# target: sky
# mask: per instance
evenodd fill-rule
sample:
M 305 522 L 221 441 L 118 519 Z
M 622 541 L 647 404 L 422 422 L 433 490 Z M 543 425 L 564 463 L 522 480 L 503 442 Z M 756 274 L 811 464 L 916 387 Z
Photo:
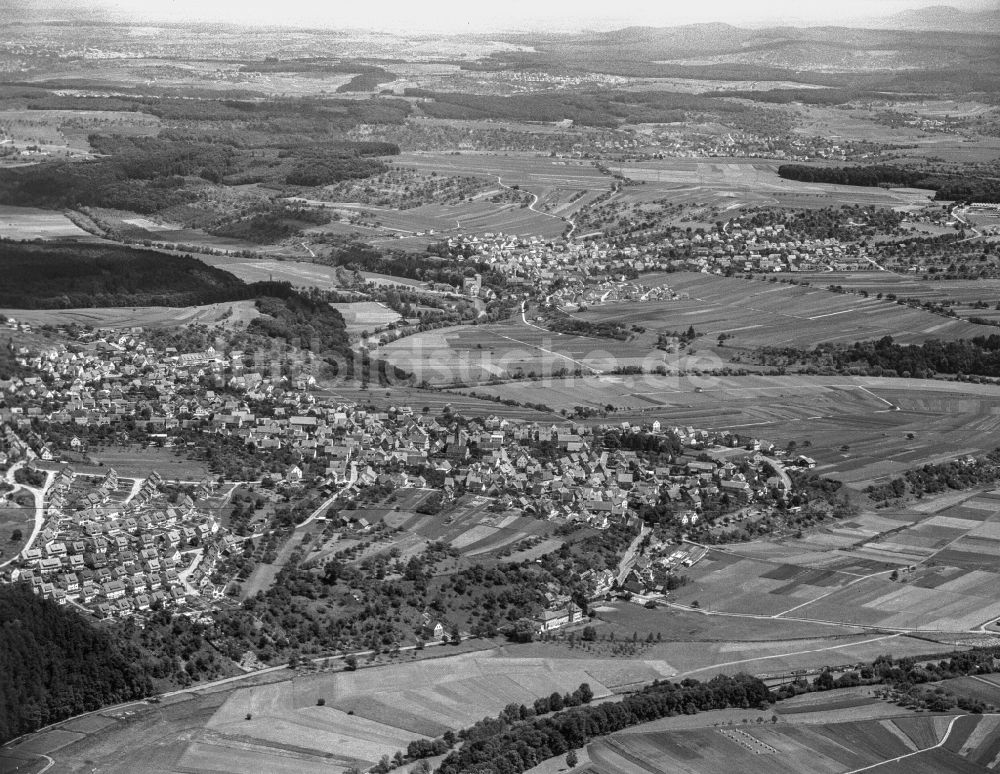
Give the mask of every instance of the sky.
M 997 0 L 798 0 L 600 0 L 386 0 L 296 0 L 290 3 L 265 0 L 84 0 L 86 7 L 69 0 L 76 10 L 106 8 L 116 19 L 134 21 L 197 21 L 309 27 L 356 28 L 392 31 L 463 32 L 542 29 L 606 29 L 631 25 L 668 26 L 700 22 L 722 21 L 738 25 L 785 23 L 795 25 L 852 22 L 886 16 L 904 10 L 942 4 L 970 10 L 997 6 Z M 58 5 L 61 0 L 19 0 L 27 8 Z

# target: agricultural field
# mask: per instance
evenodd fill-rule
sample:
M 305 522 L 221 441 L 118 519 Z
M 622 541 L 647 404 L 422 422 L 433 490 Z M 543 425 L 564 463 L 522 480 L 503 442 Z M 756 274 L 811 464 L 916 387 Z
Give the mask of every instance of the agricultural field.
M 777 169 L 781 162 L 746 158 L 713 158 L 689 159 L 668 158 L 661 160 L 612 164 L 611 169 L 639 182 L 647 191 L 655 191 L 674 202 L 689 203 L 696 199 L 707 200 L 714 207 L 731 210 L 748 205 L 763 206 L 774 205 L 792 207 L 823 207 L 841 204 L 868 204 L 890 207 L 909 207 L 925 204 L 934 192 L 911 189 L 884 189 L 817 183 L 805 183 L 779 178 Z M 629 199 L 635 195 L 631 189 L 623 195 Z
M 698 729 L 645 731 L 643 726 L 592 742 L 587 749 L 591 763 L 587 770 L 604 774 L 630 774 L 653 771 L 683 771 L 692 774 L 722 774 L 734 771 L 800 774 L 837 774 L 873 766 L 907 755 L 904 761 L 877 767 L 877 771 L 937 772 L 944 771 L 967 772 L 985 771 L 981 757 L 983 748 L 990 749 L 989 732 L 994 730 L 993 718 L 970 716 L 925 716 L 833 723 L 788 723 L 784 717 L 774 722 L 762 717 L 756 722 L 730 723 Z
M 472 557 L 491 554 L 528 537 L 550 535 L 557 526 L 548 521 L 518 515 L 514 512 L 497 513 L 488 510 L 495 500 L 489 498 L 469 495 L 465 495 L 454 506 L 450 506 L 446 518 L 404 511 L 390 511 L 381 519 L 391 527 L 400 528 L 407 534 L 414 534 L 427 541 L 444 542 L 458 550 L 462 555 Z
M 20 159 L 36 161 L 43 158 L 89 157 L 92 150 L 87 136 L 94 133 L 116 134 L 134 136 L 155 136 L 160 129 L 160 119 L 147 113 L 120 111 L 55 110 L 2 110 L 0 114 L 0 139 L 7 139 L 18 149 L 33 145 L 38 151 Z
M 556 413 L 506 405 L 457 393 L 429 390 L 412 387 L 405 383 L 379 386 L 364 387 L 355 382 L 332 381 L 323 383 L 317 394 L 346 402 L 356 402 L 361 405 L 409 407 L 418 412 L 425 407 L 436 414 L 448 406 L 454 413 L 469 417 L 495 416 L 515 420 L 544 422 L 563 421 L 563 417 Z
M 771 441 L 782 446 L 794 441 L 799 449 L 819 462 L 814 472 L 863 488 L 876 479 L 931 462 L 937 462 L 994 448 L 1000 423 L 1000 397 L 993 386 L 930 380 L 837 376 L 752 376 L 730 377 L 705 372 L 701 376 L 609 375 L 562 379 L 523 380 L 474 388 L 477 394 L 528 404 L 542 402 L 557 412 L 581 406 L 598 411 L 612 407 L 606 416 L 585 421 L 594 423 L 627 421 L 648 424 L 658 419 L 663 426 L 688 426 L 721 431 L 727 430 Z M 712 362 L 701 358 L 691 361 L 702 367 Z
M 696 341 L 695 348 L 712 347 L 720 334 L 731 336 L 715 354 L 726 359 L 735 350 L 768 346 L 809 348 L 818 343 L 851 343 L 890 335 L 900 343 L 917 343 L 932 338 L 950 340 L 990 334 L 993 328 L 899 305 L 887 300 L 828 292 L 826 285 L 839 283 L 838 275 L 828 274 L 822 288 L 691 273 L 675 273 L 667 275 L 646 275 L 644 280 L 648 285 L 666 281 L 681 298 L 673 301 L 656 301 L 639 304 L 608 304 L 572 314 L 574 318 L 597 323 L 610 320 L 627 325 L 637 325 L 656 331 L 685 331 L 691 326 L 705 338 Z
M 959 504 L 948 503 L 938 511 L 879 511 L 860 515 L 804 535 L 801 539 L 773 539 L 715 549 L 688 574 L 692 581 L 671 595 L 672 602 L 725 616 L 840 623 L 886 630 L 933 632 L 982 632 L 988 623 L 1000 618 L 1000 579 L 995 559 L 1000 543 L 1000 494 L 970 492 Z
M 21 322 L 37 326 L 44 325 L 68 325 L 73 324 L 96 327 L 115 327 L 172 328 L 188 325 L 215 325 L 219 324 L 242 326 L 259 315 L 252 301 L 232 301 L 199 306 L 177 307 L 105 307 L 70 309 L 27 310 L 5 309 L 0 312 Z
M 523 659 L 502 657 L 492 650 L 347 672 L 314 675 L 236 690 L 219 697 L 225 701 L 209 714 L 202 712 L 192 719 L 190 730 L 162 737 L 158 752 L 174 762 L 160 761 L 161 770 L 217 771 L 238 774 L 250 770 L 288 772 L 342 772 L 349 766 L 372 766 L 384 754 L 392 755 L 413 740 L 468 726 L 472 719 L 496 714 L 510 702 L 528 702 L 549 693 L 575 690 L 583 681 L 589 683 L 597 699 L 610 696 L 621 686 L 671 676 L 669 667 L 658 662 L 624 662 L 597 659 L 585 660 Z M 82 754 L 94 754 L 85 747 Z
M 443 328 L 409 336 L 378 349 L 379 354 L 389 362 L 415 375 L 418 382 L 425 381 L 433 385 L 466 384 L 489 380 L 550 375 L 564 369 L 571 372 L 578 369 L 586 373 L 604 373 L 622 365 L 640 365 L 649 370 L 665 363 L 666 354 L 640 342 L 625 342 L 556 333 L 516 319 L 504 323 Z
M 334 303 L 330 305 L 343 316 L 348 334 L 354 335 L 384 327 L 401 319 L 400 314 L 381 303 L 375 302 L 353 302 L 351 303 Z
M 199 256 L 199 259 L 210 265 L 227 271 L 248 283 L 267 281 L 289 282 L 293 287 L 306 288 L 317 288 L 321 290 L 338 289 L 342 283 L 337 279 L 336 268 L 303 261 L 268 259 L 248 259 L 213 256 Z
M 100 241 L 80 228 L 61 212 L 35 208 L 0 205 L 0 238 L 15 240 L 38 239 L 78 239 L 88 241 Z
M 1000 311 L 995 308 L 1000 292 L 1000 280 L 992 279 L 964 280 L 923 280 L 917 277 L 900 275 L 892 272 L 852 272 L 835 274 L 823 273 L 798 274 L 796 278 L 821 286 L 836 284 L 853 293 L 867 292 L 870 296 L 893 293 L 899 298 L 916 299 L 921 302 L 942 303 L 952 302 L 950 307 L 959 317 L 968 318 L 975 316 L 995 321 L 1000 320 Z

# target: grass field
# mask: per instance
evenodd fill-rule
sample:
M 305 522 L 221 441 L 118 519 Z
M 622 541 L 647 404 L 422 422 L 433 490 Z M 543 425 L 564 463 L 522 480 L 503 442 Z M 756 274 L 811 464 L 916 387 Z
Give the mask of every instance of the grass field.
M 73 324 L 97 327 L 134 327 L 167 328 L 194 324 L 211 325 L 220 323 L 229 325 L 244 324 L 259 315 L 252 301 L 234 301 L 200 306 L 180 307 L 103 307 L 74 309 L 32 310 L 5 309 L 0 312 L 19 321 L 37 325 L 66 325 Z
M 34 208 L 0 205 L 0 237 L 13 240 L 38 239 L 59 239 L 72 238 L 91 241 L 99 241 L 97 238 L 82 230 L 61 212 Z
M 401 318 L 400 314 L 381 303 L 373 302 L 352 302 L 331 304 L 344 318 L 349 334 L 358 334 L 364 331 L 371 331 L 397 321 Z
M 154 471 L 158 472 L 166 482 L 177 480 L 191 482 L 199 482 L 209 473 L 205 463 L 187 459 L 185 450 L 178 454 L 177 450 L 131 446 L 129 447 L 109 447 L 91 450 L 90 456 L 103 464 L 103 468 L 93 468 L 83 465 L 74 465 L 74 469 L 81 473 L 91 472 L 101 476 L 110 468 L 114 468 L 120 476 L 131 478 L 140 477 L 144 478 Z
M 23 507 L 2 495 L 0 499 L 0 562 L 5 562 L 19 553 L 25 546 L 26 541 L 30 537 L 34 523 L 34 509 L 30 507 Z M 16 530 L 21 530 L 21 539 L 16 541 L 12 540 L 12 533 Z M 20 490 L 20 494 L 25 494 L 25 490 Z

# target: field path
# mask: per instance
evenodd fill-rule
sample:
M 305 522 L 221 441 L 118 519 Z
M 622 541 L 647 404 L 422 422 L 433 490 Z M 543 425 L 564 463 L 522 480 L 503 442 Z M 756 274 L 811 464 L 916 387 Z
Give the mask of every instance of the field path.
M 935 745 L 874 764 L 845 772 L 845 774 L 855 774 L 876 769 L 881 766 L 893 763 L 936 749 L 943 747 L 947 742 L 957 722 L 963 718 L 974 718 L 977 725 L 981 717 L 985 717 L 990 715 L 975 716 L 965 715 L 961 715 L 953 717 L 945 733 L 940 741 Z
M 702 672 L 709 671 L 725 667 L 754 662 L 807 654 L 831 651 L 877 642 L 894 639 L 901 636 L 901 632 L 860 641 L 854 641 L 825 647 L 808 649 L 784 653 L 770 654 L 714 664 L 679 673 L 674 677 L 678 679 Z
M 568 239 L 576 227 L 575 222 L 571 219 L 538 210 L 535 207 L 539 200 L 539 196 L 532 192 L 528 191 L 533 198 L 532 202 L 527 206 L 529 210 L 541 215 L 559 220 L 570 225 L 570 229 L 565 236 Z M 502 182 L 502 178 L 499 174 L 497 177 L 498 183 L 503 189 L 511 189 L 511 187 Z

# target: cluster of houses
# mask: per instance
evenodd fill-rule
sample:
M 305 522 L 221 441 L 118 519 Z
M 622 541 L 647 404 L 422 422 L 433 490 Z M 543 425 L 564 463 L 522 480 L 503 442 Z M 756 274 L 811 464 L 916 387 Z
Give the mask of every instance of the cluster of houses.
M 610 279 L 594 284 L 589 284 L 576 280 L 571 281 L 558 288 L 547 297 L 546 301 L 563 307 L 596 306 L 603 304 L 629 302 L 641 303 L 655 301 L 686 299 L 689 295 L 685 292 L 677 293 L 664 283 L 650 286 L 637 281 L 617 281 Z
M 708 550 L 705 546 L 693 544 L 671 545 L 652 537 L 648 549 L 645 554 L 637 558 L 620 585 L 623 590 L 633 594 L 647 595 L 656 593 L 665 595 L 671 588 L 671 583 L 682 569 L 692 567 L 704 558 Z
M 38 594 L 62 604 L 70 603 L 103 618 L 127 616 L 152 609 L 182 607 L 220 597 L 225 589 L 210 580 L 220 557 L 236 548 L 240 542 L 218 526 L 212 482 L 205 480 L 193 488 L 193 494 L 182 493 L 171 499 L 162 493 L 163 480 L 155 471 L 144 479 L 120 479 L 112 468 L 101 477 L 76 473 L 70 465 L 63 465 L 53 472 L 45 492 L 44 521 L 34 539 L 24 548 L 9 575 L 12 581 L 27 581 Z
M 317 396 L 308 383 L 232 367 L 240 353 L 158 351 L 144 343 L 141 331 L 96 335 L 83 350 L 56 345 L 43 352 L 18 351 L 19 362 L 37 375 L 19 376 L 4 385 L 8 406 L 0 410 L 4 463 L 38 464 L 49 470 L 44 528 L 19 561 L 17 574 L 57 601 L 70 600 L 106 616 L 145 610 L 155 604 L 182 604 L 194 595 L 210 598 L 223 594 L 210 580 L 217 558 L 233 548 L 236 539 L 221 529 L 207 504 L 214 495 L 209 481 L 167 503 L 160 478 L 154 474 L 143 480 L 121 479 L 111 470 L 95 481 L 59 463 L 84 456 L 73 428 L 106 424 L 143 428 L 155 444 L 170 445 L 181 428 L 232 438 L 258 456 L 280 451 L 295 461 L 280 472 L 287 483 L 341 489 L 347 497 L 371 486 L 440 488 L 445 503 L 466 493 L 493 498 L 497 507 L 542 519 L 584 523 L 597 529 L 640 525 L 639 509 L 669 503 L 680 527 L 698 525 L 709 505 L 715 514 L 720 502 L 734 510 L 754 504 L 764 508 L 786 496 L 792 484 L 767 444 L 742 447 L 746 439 L 684 427 L 614 425 L 597 427 L 529 423 L 492 416 L 470 419 L 400 406 L 381 411 Z M 674 436 L 683 450 L 668 462 L 652 466 L 635 450 L 606 448 L 599 437 L 606 433 Z M 35 419 L 69 429 L 55 440 L 40 437 Z M 205 376 L 220 380 L 218 391 L 197 387 Z M 595 593 L 615 582 L 613 578 L 594 576 Z
M 588 285 L 587 296 L 598 299 L 611 288 L 601 286 L 606 276 L 661 270 L 682 269 L 719 273 L 729 271 L 763 273 L 798 272 L 822 270 L 837 271 L 876 270 L 862 242 L 844 242 L 834 237 L 814 238 L 791 233 L 781 224 L 759 227 L 742 226 L 738 221 L 732 221 L 722 230 L 688 232 L 666 225 L 644 244 L 622 244 L 601 238 L 567 241 L 546 241 L 538 237 L 521 237 L 489 232 L 482 235 L 457 235 L 445 241 L 450 253 L 459 262 L 467 255 L 507 275 L 509 283 L 546 291 L 558 280 Z M 470 279 L 462 292 L 468 295 L 484 294 L 481 284 Z

